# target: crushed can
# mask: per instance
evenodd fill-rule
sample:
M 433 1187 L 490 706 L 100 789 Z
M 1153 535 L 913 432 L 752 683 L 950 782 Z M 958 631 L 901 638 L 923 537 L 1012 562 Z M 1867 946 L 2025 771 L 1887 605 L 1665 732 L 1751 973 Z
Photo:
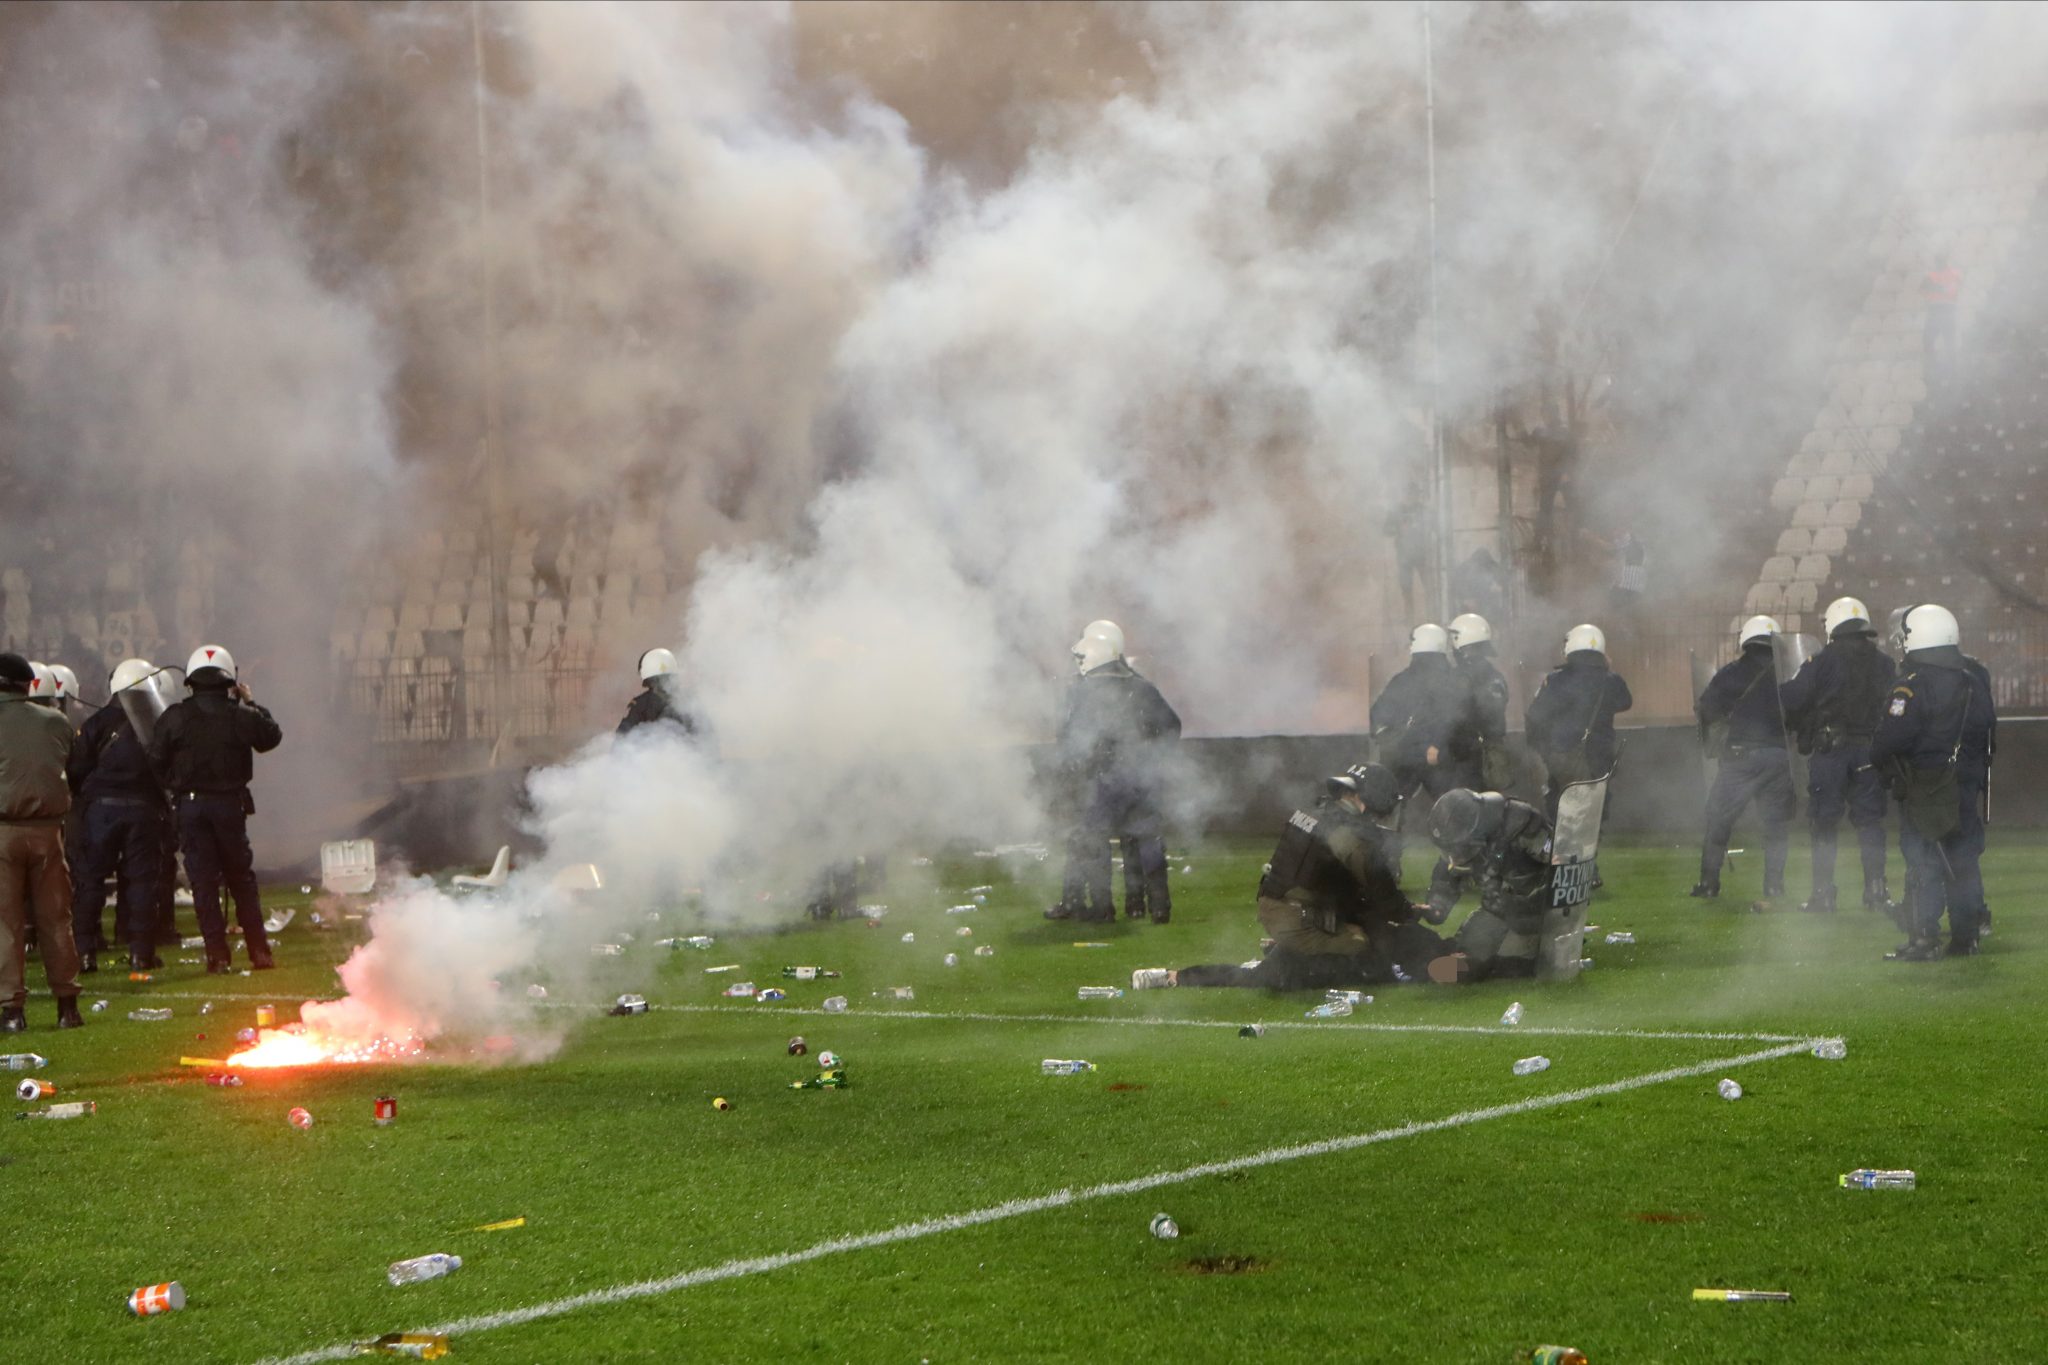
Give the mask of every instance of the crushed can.
M 138 1316 L 149 1316 L 182 1309 L 186 1306 L 185 1292 L 179 1282 L 173 1281 L 138 1288 L 132 1291 L 128 1298 L 128 1306 L 131 1312 Z
M 395 1097 L 381 1096 L 374 1101 L 373 1120 L 377 1127 L 388 1126 L 396 1120 L 397 1104 Z
M 787 1046 L 787 1055 L 796 1056 L 805 1055 L 809 1049 L 804 1036 L 798 1035 L 789 1039 Z
M 778 988 L 771 987 L 760 990 L 754 998 L 760 1002 L 778 1002 L 787 999 L 786 992 Z
M 288 1114 L 288 1122 L 294 1127 L 303 1131 L 310 1129 L 313 1123 L 313 1117 L 308 1110 L 302 1107 L 293 1107 Z
M 649 1007 L 647 1000 L 641 995 L 626 992 L 618 997 L 613 1008 L 608 1012 L 613 1016 L 626 1016 L 647 1014 Z
M 204 1078 L 204 1083 L 210 1086 L 225 1088 L 235 1088 L 243 1085 L 243 1079 L 236 1073 L 213 1072 L 207 1074 Z
M 22 1080 L 16 1087 L 17 1099 L 26 1102 L 33 1102 L 57 1093 L 57 1087 L 49 1082 L 32 1078 Z
M 1255 1023 L 1242 1026 L 1238 1029 L 1238 1036 L 1242 1038 L 1263 1038 L 1265 1034 L 1265 1026 L 1261 1023 Z

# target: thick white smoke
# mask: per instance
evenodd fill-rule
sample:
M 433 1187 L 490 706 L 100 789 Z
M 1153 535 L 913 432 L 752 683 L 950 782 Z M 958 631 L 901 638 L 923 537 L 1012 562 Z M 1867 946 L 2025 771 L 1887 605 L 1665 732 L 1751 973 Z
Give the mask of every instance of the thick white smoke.
M 1041 818 L 1019 743 L 1046 735 L 1076 627 L 1110 615 L 1196 734 L 1358 729 L 1367 699 L 1366 657 L 1390 617 L 1386 520 L 1421 467 L 1433 357 L 1450 419 L 1471 422 L 1543 369 L 1527 334 L 1539 310 L 1600 315 L 1641 360 L 1624 373 L 1631 403 L 1686 441 L 1645 453 L 1627 508 L 1692 562 L 1712 555 L 1697 503 L 1712 470 L 1768 436 L 1729 396 L 1757 377 L 1715 348 L 1765 330 L 1817 355 L 1827 328 L 1763 230 L 1733 253 L 1701 225 L 1824 223 L 1864 193 L 1840 127 L 1874 112 L 1963 19 L 1920 7 L 1436 6 L 1442 355 L 1424 340 L 1427 253 L 1420 13 L 1411 7 L 1285 4 L 1103 8 L 1049 41 L 1026 10 L 535 3 L 486 9 L 486 149 L 479 143 L 466 9 L 382 10 L 306 64 L 274 40 L 247 47 L 249 94 L 301 79 L 316 94 L 285 102 L 327 130 L 388 123 L 397 146 L 254 159 L 249 180 L 263 235 L 232 282 L 184 262 L 174 277 L 279 300 L 275 318 L 217 349 L 181 333 L 166 354 L 232 370 L 244 386 L 213 406 L 261 418 L 222 447 L 239 468 L 261 443 L 352 485 L 388 464 L 379 397 L 474 509 L 478 399 L 490 364 L 473 301 L 486 262 L 498 300 L 502 447 L 517 518 L 545 520 L 592 508 L 656 531 L 691 577 L 684 613 L 665 626 L 717 753 L 669 739 L 601 740 L 531 779 L 533 827 L 547 850 L 490 912 L 413 884 L 378 907 L 371 942 L 345 970 L 354 1022 L 462 1035 L 507 1031 L 528 1015 L 521 979 L 587 984 L 590 942 L 616 940 L 649 905 L 696 886 L 729 903 L 764 880 L 795 888 L 824 863 L 913 841 L 1029 831 Z M 1015 88 L 1056 97 L 932 99 L 875 53 L 931 50 L 936 91 L 948 41 L 1014 51 Z M 228 423 L 145 386 L 117 429 L 163 414 L 184 449 Z M 591 860 L 612 888 L 584 905 L 551 888 L 560 867 Z M 311 157 L 320 190 L 285 195 L 266 175 Z M 493 171 L 488 216 L 474 193 L 479 155 Z M 1908 129 L 1932 104 L 1886 116 Z

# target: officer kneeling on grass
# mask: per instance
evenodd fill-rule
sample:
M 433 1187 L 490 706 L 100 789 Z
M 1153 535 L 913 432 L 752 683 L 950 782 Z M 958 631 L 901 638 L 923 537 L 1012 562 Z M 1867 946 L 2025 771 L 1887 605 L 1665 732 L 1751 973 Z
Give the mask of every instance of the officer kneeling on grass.
M 187 680 L 193 695 L 170 707 L 156 723 L 148 750 L 151 765 L 173 796 L 178 832 L 205 947 L 207 972 L 224 973 L 231 969 L 231 953 L 221 901 L 223 885 L 232 896 L 252 969 L 273 968 L 247 830 L 247 818 L 255 809 L 247 786 L 253 775 L 252 754 L 270 752 L 281 743 L 282 731 L 268 710 L 254 703 L 249 689 L 237 680 L 235 662 L 224 648 L 209 644 L 194 652 L 188 663 Z
M 1994 705 L 1987 676 L 1960 652 L 1957 619 L 1937 604 L 1913 607 L 1904 620 L 1905 663 L 1886 703 L 1871 746 L 1871 762 L 1889 779 L 1902 810 L 1901 846 L 1907 866 L 1906 943 L 1891 956 L 1900 961 L 1927 962 L 1943 955 L 1939 926 L 1945 909 L 1949 918 L 1949 957 L 1975 953 L 1986 916 L 1978 857 L 1983 841 L 1985 794 L 1995 721 Z
M 1552 900 L 1551 825 L 1539 809 L 1498 793 L 1456 789 L 1439 798 L 1430 815 L 1431 836 L 1443 853 L 1433 872 L 1428 913 L 1431 922 L 1443 923 L 1467 890 L 1477 890 L 1481 903 L 1465 919 L 1446 953 L 1427 963 L 1430 980 L 1445 984 L 1499 977 L 1526 977 L 1535 974 L 1544 917 Z
M 1210 964 L 1177 969 L 1145 968 L 1132 973 L 1134 990 L 1178 986 L 1241 986 L 1283 990 L 1336 986 L 1391 979 L 1396 961 L 1424 962 L 1441 950 L 1441 940 L 1426 930 L 1418 930 L 1426 946 L 1415 946 L 1414 910 L 1398 887 L 1398 866 L 1393 860 L 1393 822 L 1399 808 L 1398 781 L 1386 767 L 1362 764 L 1329 779 L 1313 812 L 1298 810 L 1291 815 L 1258 889 L 1257 919 L 1274 944 L 1262 960 L 1248 965 Z

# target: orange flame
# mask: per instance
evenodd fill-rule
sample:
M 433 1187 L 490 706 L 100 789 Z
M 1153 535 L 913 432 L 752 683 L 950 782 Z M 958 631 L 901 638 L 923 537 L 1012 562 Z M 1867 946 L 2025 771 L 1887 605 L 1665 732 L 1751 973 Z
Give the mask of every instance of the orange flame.
M 302 1023 L 275 1029 L 259 1030 L 259 1042 L 229 1056 L 227 1066 L 239 1070 L 400 1061 L 423 1056 L 426 1047 L 411 1033 L 399 1038 L 381 1036 L 364 1041 L 347 1042 L 309 1032 Z

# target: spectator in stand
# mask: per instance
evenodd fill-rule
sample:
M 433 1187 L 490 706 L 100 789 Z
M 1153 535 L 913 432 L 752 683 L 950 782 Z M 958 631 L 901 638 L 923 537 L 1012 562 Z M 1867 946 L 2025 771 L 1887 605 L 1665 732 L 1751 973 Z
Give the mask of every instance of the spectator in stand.
M 1624 630 L 1632 630 L 1638 619 L 1639 610 L 1648 586 L 1647 549 L 1630 529 L 1624 529 L 1613 545 L 1614 562 L 1613 577 L 1610 589 L 1610 604 L 1614 618 L 1623 623 Z
M 1924 328 L 1925 352 L 1930 378 L 1939 370 L 1948 371 L 1954 368 L 1955 334 L 1955 316 L 1962 278 L 1961 272 L 1951 265 L 1946 251 L 1936 254 L 1934 267 L 1929 270 L 1923 281 L 1922 297 L 1927 306 Z
M 1503 622 L 1507 614 L 1507 585 L 1503 568 L 1487 546 L 1481 545 L 1462 561 L 1453 575 L 1453 601 L 1462 613 L 1469 612 L 1486 618 L 1490 622 Z

